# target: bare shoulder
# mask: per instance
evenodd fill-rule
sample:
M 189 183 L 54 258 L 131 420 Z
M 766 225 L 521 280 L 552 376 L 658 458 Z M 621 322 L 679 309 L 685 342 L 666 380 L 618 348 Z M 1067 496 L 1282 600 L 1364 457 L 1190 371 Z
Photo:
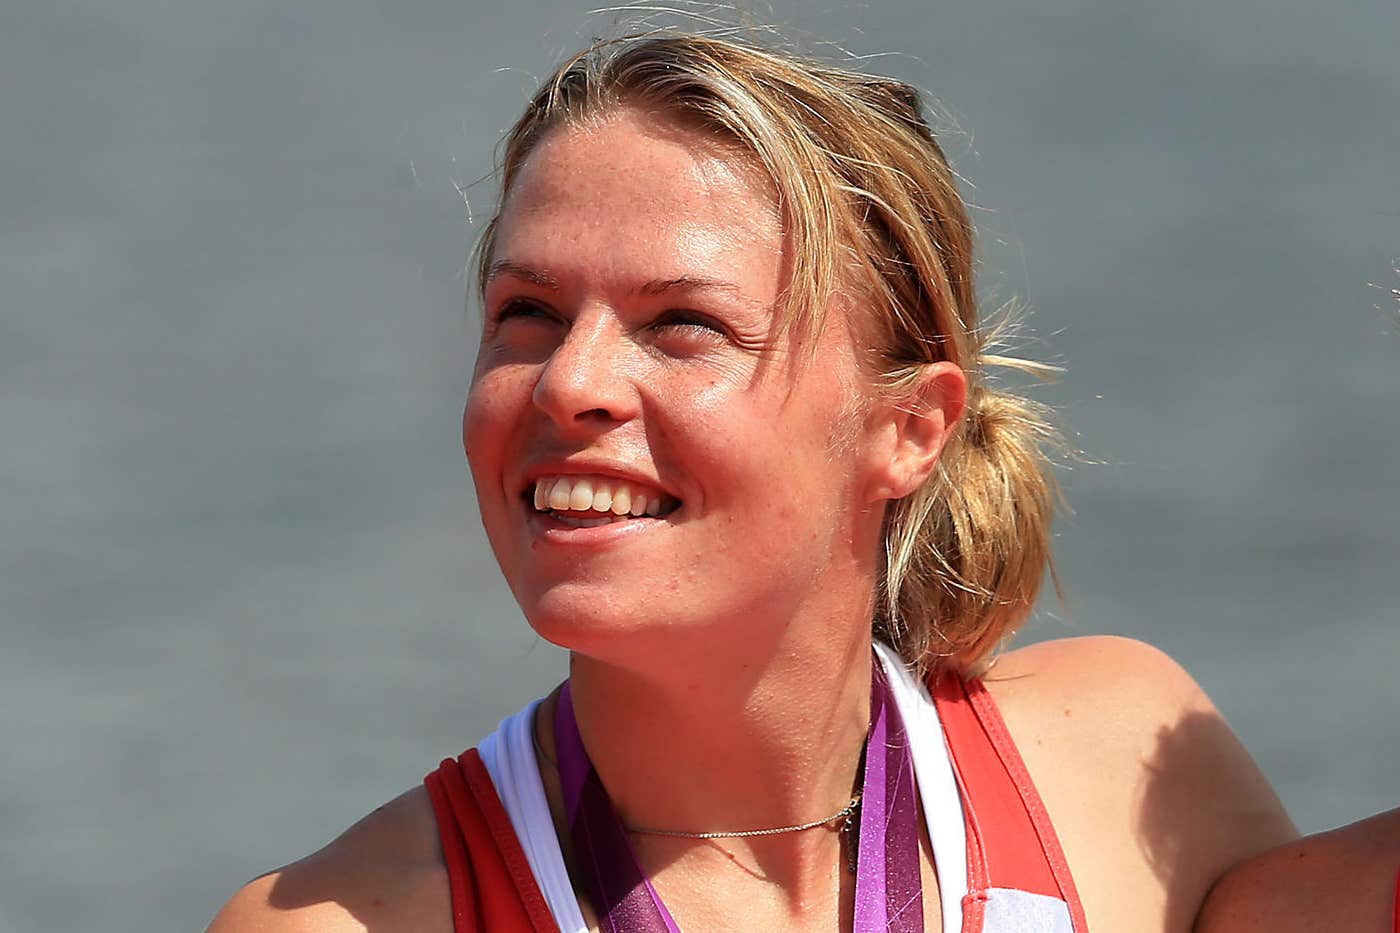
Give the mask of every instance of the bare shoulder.
M 1228 873 L 1212 891 L 1197 923 L 1197 933 L 1364 933 L 1390 929 L 1395 907 L 1397 873 L 1400 869 L 1400 808 L 1335 830 L 1301 839 L 1246 860 Z
M 1104 704 L 1082 702 L 1113 698 L 1121 716 L 1126 713 L 1133 721 L 1123 725 L 1140 726 L 1140 718 L 1155 719 L 1174 717 L 1183 707 L 1212 707 L 1201 688 L 1179 664 L 1158 648 L 1134 639 L 1115 636 L 1090 636 L 1047 641 L 1012 651 L 1000 656 L 983 680 L 1002 708 L 1033 714 L 1044 710 L 1050 697 L 1067 701 L 1071 718 L 1077 705 L 1085 713 Z
M 1181 666 L 1160 650 L 1139 641 L 1115 637 L 1088 637 L 1041 643 L 1003 655 L 984 679 L 1052 816 L 1093 928 L 1188 930 L 1209 888 L 1235 862 L 1296 838 L 1296 832 L 1274 791 L 1205 692 Z
M 256 879 L 240 889 L 213 920 L 208 933 L 263 933 L 329 933 L 406 930 L 451 933 L 450 894 L 430 799 L 421 785 L 374 811 L 322 849 L 298 861 Z

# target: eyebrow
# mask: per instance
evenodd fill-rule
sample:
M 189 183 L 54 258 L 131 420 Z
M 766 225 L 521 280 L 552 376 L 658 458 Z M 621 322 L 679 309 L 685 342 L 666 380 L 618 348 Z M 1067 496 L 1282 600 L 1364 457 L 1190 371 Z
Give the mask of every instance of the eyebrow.
M 506 260 L 494 261 L 489 267 L 485 278 L 488 283 L 502 276 L 509 276 L 521 279 L 539 287 L 554 291 L 559 291 L 559 284 L 557 279 L 543 272 L 523 264 Z
M 648 296 L 654 296 L 710 290 L 719 290 L 737 293 L 741 291 L 736 285 L 719 280 L 687 275 L 673 278 L 649 280 L 635 289 L 635 293 Z M 538 287 L 552 291 L 560 291 L 559 280 L 548 273 L 524 264 L 508 260 L 500 260 L 492 263 L 488 268 L 486 279 L 488 283 L 503 275 L 518 278 Z
M 687 275 L 665 280 L 652 280 L 642 285 L 637 291 L 641 294 L 655 296 L 683 292 L 714 290 L 728 291 L 737 293 L 741 290 L 734 284 L 718 280 Z

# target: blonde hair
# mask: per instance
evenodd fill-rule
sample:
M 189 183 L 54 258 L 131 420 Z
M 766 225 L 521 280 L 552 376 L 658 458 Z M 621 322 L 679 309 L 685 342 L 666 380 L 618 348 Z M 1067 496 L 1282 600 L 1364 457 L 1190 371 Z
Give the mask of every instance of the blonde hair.
M 947 359 L 966 372 L 970 391 L 967 411 L 929 483 L 888 508 L 885 523 L 886 557 L 874 619 L 875 631 L 921 671 L 975 667 L 1018 627 L 1030 611 L 1050 559 L 1049 532 L 1057 495 L 1044 448 L 1054 436 L 1043 406 L 990 388 L 982 370 L 992 362 L 1037 371 L 1034 365 L 989 354 L 990 336 L 979 325 L 973 282 L 973 230 L 953 172 L 924 118 L 918 91 L 901 82 L 845 70 L 727 37 L 652 32 L 599 42 L 570 59 L 538 90 L 506 137 L 501 159 L 502 206 L 528 156 L 549 130 L 634 105 L 708 132 L 750 154 L 775 184 L 791 246 L 791 273 L 784 290 L 779 331 L 801 336 L 822 325 L 829 303 L 855 289 L 873 327 L 871 359 L 878 391 L 903 399 L 926 366 Z M 479 284 L 484 288 L 500 213 L 487 224 L 477 254 Z

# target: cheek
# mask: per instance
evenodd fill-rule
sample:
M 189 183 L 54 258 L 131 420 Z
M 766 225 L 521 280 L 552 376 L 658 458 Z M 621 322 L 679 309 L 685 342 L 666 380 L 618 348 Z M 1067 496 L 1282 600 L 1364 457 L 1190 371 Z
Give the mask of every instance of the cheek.
M 512 426 L 518 423 L 521 416 L 521 380 L 501 371 L 493 371 L 474 379 L 463 409 L 462 430 L 463 447 L 479 488 L 483 485 L 485 475 L 499 467 L 505 447 L 512 435 Z M 528 403 L 528 388 L 523 400 Z
M 857 429 L 850 426 L 846 418 L 830 418 L 827 413 L 838 410 L 840 398 L 834 391 L 830 398 L 806 391 L 797 397 L 771 385 L 752 390 L 716 385 L 696 387 L 674 406 L 661 406 L 674 416 L 667 419 L 653 448 L 658 454 L 675 456 L 676 474 L 693 478 L 708 510 L 734 528 L 776 527 L 806 534 L 825 527 L 850 496 Z
M 652 384 L 647 422 L 648 445 L 661 473 L 687 478 L 696 484 L 707 502 L 737 494 L 752 495 L 751 487 L 768 468 L 769 453 L 760 440 L 772 431 L 773 411 L 758 402 L 744 386 L 729 380 L 708 378 L 673 381 L 668 384 Z

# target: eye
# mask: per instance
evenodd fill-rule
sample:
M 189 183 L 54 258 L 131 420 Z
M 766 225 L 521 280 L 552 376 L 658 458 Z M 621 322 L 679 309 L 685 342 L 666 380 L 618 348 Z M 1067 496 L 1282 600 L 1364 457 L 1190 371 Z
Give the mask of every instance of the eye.
M 552 321 L 557 318 L 550 310 L 537 302 L 525 299 L 510 299 L 501 305 L 495 315 L 494 319 L 497 324 L 502 324 L 508 320 L 516 319 Z
M 692 337 L 700 339 L 712 339 L 728 336 L 728 330 L 723 325 L 713 318 L 700 312 L 686 309 L 676 309 L 667 311 L 657 317 L 651 326 L 659 332 Z

